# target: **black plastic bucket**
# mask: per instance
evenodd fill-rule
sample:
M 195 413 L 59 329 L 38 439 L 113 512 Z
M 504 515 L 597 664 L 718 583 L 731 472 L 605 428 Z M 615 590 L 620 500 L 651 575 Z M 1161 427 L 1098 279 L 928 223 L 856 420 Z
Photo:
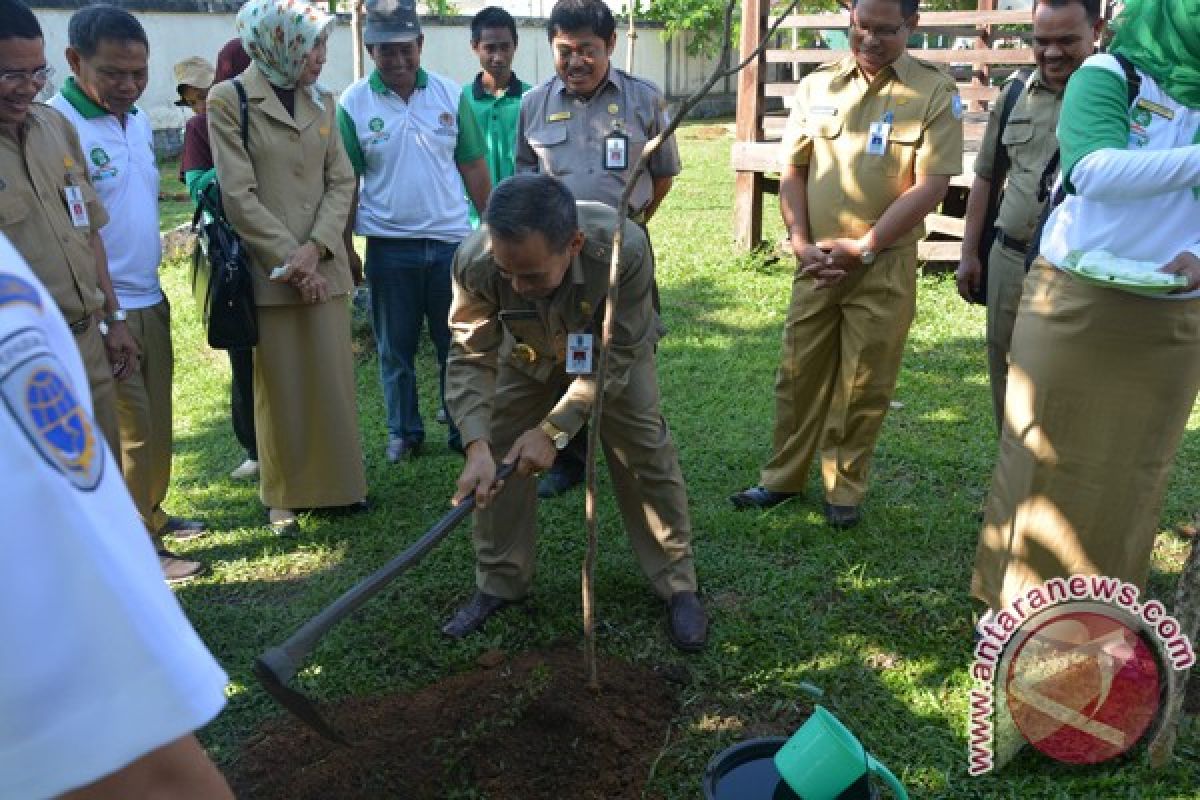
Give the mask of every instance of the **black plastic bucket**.
M 782 779 L 775 767 L 773 757 L 788 738 L 781 736 L 755 738 L 738 743 L 720 752 L 710 760 L 703 778 L 704 800 L 801 800 Z M 875 800 L 878 796 L 870 784 L 868 776 L 865 772 L 862 777 L 840 794 L 838 800 Z

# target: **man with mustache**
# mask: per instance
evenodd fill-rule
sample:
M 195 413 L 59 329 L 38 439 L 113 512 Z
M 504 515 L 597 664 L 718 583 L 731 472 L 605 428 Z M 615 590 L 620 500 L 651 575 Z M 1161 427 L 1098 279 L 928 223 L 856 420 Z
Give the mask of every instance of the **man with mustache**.
M 558 0 L 546 24 L 557 75 L 526 94 L 522 102 L 517 149 L 517 171 L 548 174 L 562 180 L 578 200 L 599 202 L 616 207 L 634 166 L 647 143 L 667 126 L 665 98 L 656 86 L 610 65 L 610 59 L 616 43 L 615 19 L 603 0 Z M 674 136 L 663 141 L 635 185 L 629 204 L 629 215 L 643 230 L 669 191 L 681 166 Z M 584 471 L 584 436 L 579 436 L 560 455 L 554 467 L 539 484 L 539 496 L 554 497 L 581 483 Z M 654 288 L 655 310 L 659 306 Z
M 1038 185 L 1043 171 L 1059 146 L 1055 134 L 1066 81 L 1093 51 L 1104 27 L 1100 0 L 1039 0 L 1033 8 L 1033 48 L 1037 68 L 1022 87 L 1011 79 L 993 105 L 975 166 L 976 174 L 967 204 L 962 256 L 956 275 L 960 294 L 969 302 L 976 291 L 985 291 L 987 311 L 987 351 L 994 412 L 998 430 L 1002 427 L 1009 351 L 1025 273 L 1026 254 L 1044 203 L 1038 200 Z M 988 257 L 987 286 L 981 286 L 982 268 L 978 252 L 983 228 L 990 222 L 996 225 L 996 235 Z M 999 147 L 1003 147 L 1008 167 L 999 208 L 987 207 L 993 179 L 1004 181 L 996 166 L 1001 160 Z M 1014 91 L 1019 92 L 1006 124 L 1001 127 L 1000 112 L 1007 94 Z
M 526 597 L 533 581 L 537 514 L 534 474 L 551 466 L 556 455 L 587 421 L 595 396 L 595 347 L 607 312 L 615 315 L 599 433 L 625 528 L 644 573 L 668 607 L 668 637 L 686 653 L 701 650 L 707 638 L 707 619 L 698 598 L 686 490 L 672 438 L 661 413 L 655 359 L 657 316 L 652 304 L 653 258 L 645 233 L 600 203 L 577 203 L 566 185 L 545 175 L 519 175 L 502 182 L 492 194 L 482 228 L 467 239 L 457 253 L 454 268 L 454 299 L 450 320 L 453 337 L 447 372 L 447 404 L 461 431 L 467 455 L 454 502 L 476 495 L 475 536 L 477 591 L 444 627 L 442 633 L 458 639 L 479 629 L 493 613 Z M 620 223 L 625 223 L 617 308 L 605 309 L 613 233 Z M 517 465 L 503 492 L 498 492 L 496 465 L 499 460 Z
M 771 508 L 803 492 L 811 463 L 819 447 L 826 521 L 835 529 L 858 525 L 874 446 L 893 393 L 916 302 L 917 241 L 923 236 L 923 218 L 941 202 L 952 176 L 962 171 L 962 104 L 953 79 L 938 68 L 907 55 L 906 42 L 918 25 L 918 0 L 858 0 L 853 4 L 849 36 L 852 56 L 817 68 L 799 84 L 783 145 L 788 156 L 780 187 L 780 206 L 798 267 L 784 330 L 784 348 L 776 382 L 776 409 L 771 455 L 758 484 L 730 497 L 735 508 Z

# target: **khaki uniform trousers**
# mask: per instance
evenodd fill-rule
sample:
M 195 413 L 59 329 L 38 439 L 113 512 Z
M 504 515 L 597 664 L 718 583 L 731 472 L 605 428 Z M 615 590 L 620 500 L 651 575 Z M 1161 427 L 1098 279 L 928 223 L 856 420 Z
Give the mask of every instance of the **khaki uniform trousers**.
M 93 403 L 93 416 L 115 458 L 121 453 L 120 430 L 117 411 L 116 383 L 103 339 L 94 321 L 87 329 L 74 335 L 86 371 Z
M 120 427 L 122 468 L 128 490 L 148 532 L 155 536 L 167 525 L 167 514 L 160 508 L 167 494 L 171 474 L 173 353 L 170 322 L 170 305 L 165 297 L 159 304 L 145 308 L 128 310 L 127 325 L 141 352 L 140 368 L 125 380 L 117 382 L 117 411 Z
M 1002 429 L 1010 350 L 1015 322 L 1020 303 L 1022 288 L 1026 273 L 1024 265 L 1025 255 L 1005 246 L 998 239 L 993 243 L 989 257 L 988 284 L 986 288 L 986 336 L 989 377 L 997 430 Z
M 971 593 L 997 611 L 1044 580 L 1076 574 L 1104 575 L 1145 586 L 1169 473 L 1200 387 L 1200 300 L 1156 300 L 1082 283 L 1039 257 L 1027 277 L 1013 339 L 1003 435 L 975 560 Z
M 783 337 L 783 351 L 775 388 L 776 406 L 772 453 L 759 482 L 768 489 L 781 492 L 802 492 L 806 487 L 810 465 L 819 445 L 826 498 L 830 504 L 858 506 L 865 494 L 873 450 L 892 397 L 903 354 L 906 335 L 916 312 L 916 245 L 881 252 L 873 265 L 859 269 L 834 288 L 816 289 L 814 281 L 797 271 Z
M 696 591 L 697 585 L 691 543 L 691 532 L 686 491 L 675 448 L 659 405 L 659 393 L 653 357 L 640 358 L 631 368 L 628 384 L 618 398 L 606 401 L 599 434 L 625 529 L 636 557 L 656 592 L 665 599 L 679 591 Z M 537 515 L 536 479 L 513 476 L 486 510 L 476 511 L 473 538 L 477 560 L 476 577 L 479 590 L 511 601 L 526 596 L 534 576 Z M 518 436 L 538 425 L 565 391 L 569 375 L 543 384 L 516 370 L 500 366 L 492 420 L 491 447 L 496 460 L 502 460 Z

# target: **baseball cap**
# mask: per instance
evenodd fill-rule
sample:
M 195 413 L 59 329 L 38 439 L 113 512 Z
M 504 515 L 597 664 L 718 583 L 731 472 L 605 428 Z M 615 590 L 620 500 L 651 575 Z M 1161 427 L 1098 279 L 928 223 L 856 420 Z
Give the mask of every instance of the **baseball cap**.
M 366 20 L 363 39 L 365 45 L 380 44 L 415 41 L 422 33 L 416 9 L 415 0 L 366 0 Z
M 201 89 L 209 89 L 213 83 L 215 75 L 214 67 L 206 60 L 200 57 L 190 57 L 174 65 L 174 72 L 177 85 L 177 92 L 181 95 L 174 105 L 187 107 L 187 102 L 182 99 L 182 90 L 184 86 L 190 86 Z

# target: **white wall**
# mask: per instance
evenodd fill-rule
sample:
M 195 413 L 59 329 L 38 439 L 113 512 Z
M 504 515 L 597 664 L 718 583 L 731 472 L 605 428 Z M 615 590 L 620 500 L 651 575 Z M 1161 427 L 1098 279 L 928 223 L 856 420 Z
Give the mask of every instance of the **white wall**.
M 181 13 L 141 12 L 137 14 L 150 39 L 150 81 L 139 105 L 149 112 L 156 128 L 179 127 L 188 113 L 172 105 L 176 98 L 173 64 L 189 56 L 199 55 L 212 62 L 225 42 L 233 36 L 233 15 L 228 13 Z M 656 83 L 671 97 L 684 96 L 700 86 L 711 68 L 710 60 L 687 57 L 682 39 L 664 43 L 660 30 L 647 27 L 639 30 L 634 68 L 637 74 Z M 472 79 L 480 67 L 469 46 L 469 18 L 423 19 L 424 41 L 422 66 L 462 83 Z M 523 80 L 536 85 L 554 73 L 543 20 L 519 19 L 519 46 L 513 68 Z M 352 39 L 349 25 L 339 23 L 330 38 L 329 57 L 320 81 L 337 94 L 352 81 Z M 64 56 L 70 10 L 35 9 L 45 35 L 48 61 L 56 69 L 55 88 L 70 72 Z M 613 59 L 617 66 L 626 67 L 627 40 L 621 31 Z M 735 86 L 730 82 L 716 91 L 733 91 Z

